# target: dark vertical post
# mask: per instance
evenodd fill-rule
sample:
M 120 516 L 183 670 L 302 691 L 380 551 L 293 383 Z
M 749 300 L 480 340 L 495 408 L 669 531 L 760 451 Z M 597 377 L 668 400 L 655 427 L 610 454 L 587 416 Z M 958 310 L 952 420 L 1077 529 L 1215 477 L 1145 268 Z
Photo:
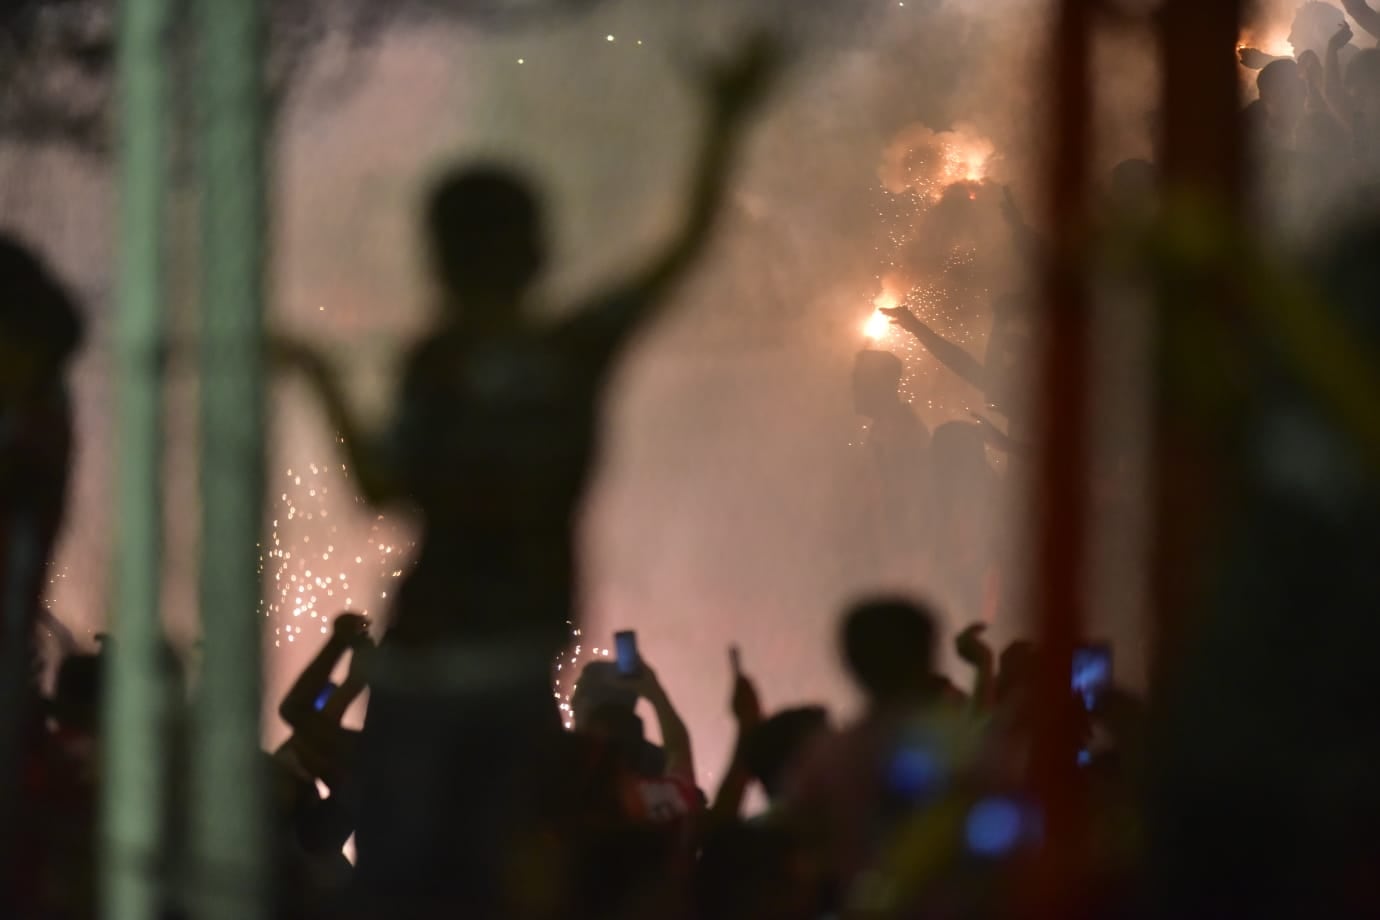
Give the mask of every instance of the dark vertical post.
M 1204 329 L 1220 329 L 1229 309 L 1221 276 L 1200 265 L 1176 280 L 1172 291 L 1162 293 L 1157 341 L 1159 378 L 1155 430 L 1155 527 L 1151 573 L 1155 617 L 1152 681 L 1159 688 L 1182 639 L 1185 615 L 1200 585 L 1205 538 L 1224 490 L 1220 469 L 1221 453 L 1207 432 L 1196 426 L 1186 401 L 1195 398 L 1175 376 L 1176 353 L 1186 336 L 1202 339 Z M 1234 232 L 1242 213 L 1247 188 L 1235 54 L 1243 0 L 1167 0 L 1160 19 L 1163 84 L 1162 165 L 1171 232 Z M 1200 311 L 1218 311 L 1217 322 L 1202 323 L 1211 316 Z
M 1077 725 L 1069 687 L 1073 646 L 1081 634 L 1084 613 L 1083 566 L 1087 524 L 1087 392 L 1089 385 L 1089 298 L 1084 261 L 1086 243 L 1092 114 L 1091 61 L 1092 10 L 1089 0 L 1060 0 L 1056 16 L 1050 61 L 1054 103 L 1045 205 L 1051 244 L 1043 270 L 1043 309 L 1038 367 L 1039 417 L 1034 530 L 1034 609 L 1040 654 L 1036 691 L 1037 716 L 1030 780 L 1044 816 L 1046 838 L 1022 906 L 1032 916 L 1073 916 L 1077 905 L 1075 880 L 1083 861 L 1084 820 L 1076 780 Z

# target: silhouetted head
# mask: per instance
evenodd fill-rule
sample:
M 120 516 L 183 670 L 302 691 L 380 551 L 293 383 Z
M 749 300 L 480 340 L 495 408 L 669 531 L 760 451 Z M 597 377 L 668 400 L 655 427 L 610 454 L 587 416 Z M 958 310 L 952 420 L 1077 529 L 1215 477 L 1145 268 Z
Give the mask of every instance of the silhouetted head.
M 1110 206 L 1124 211 L 1143 215 L 1151 212 L 1158 197 L 1159 176 L 1156 166 L 1148 160 L 1132 158 L 1118 163 L 1111 171 L 1108 182 L 1108 194 Z
M 826 709 L 817 705 L 784 710 L 774 715 L 753 729 L 745 744 L 744 758 L 750 774 L 761 783 L 769 799 L 774 800 L 781 794 L 791 766 L 812 739 L 829 727 Z
M 641 776 L 656 777 L 663 775 L 666 762 L 665 751 L 646 739 L 643 721 L 633 709 L 616 702 L 607 702 L 591 708 L 587 708 L 576 724 L 576 733 L 581 737 L 598 743 L 620 768 Z
M 636 709 L 637 695 L 621 678 L 615 664 L 610 661 L 592 661 L 584 665 L 570 698 L 571 711 L 577 731 L 583 731 L 589 726 L 593 713 L 602 707 L 613 706 L 625 710 L 630 714 Z
M 642 721 L 633 710 L 618 703 L 606 702 L 586 711 L 576 727 L 581 734 L 604 738 L 614 743 L 614 746 L 625 752 L 644 739 Z
M 1301 4 L 1297 11 L 1287 40 L 1293 48 L 1296 58 L 1307 49 L 1321 55 L 1325 53 L 1329 42 L 1337 33 L 1346 20 L 1345 15 L 1341 9 L 1330 3 L 1314 0 Z
M 900 359 L 890 352 L 875 350 L 863 350 L 856 358 L 852 381 L 855 407 L 858 414 L 871 418 L 877 418 L 896 405 L 904 367 Z
M 907 600 L 882 598 L 865 602 L 854 607 L 843 620 L 842 643 L 847 665 L 853 677 L 866 693 L 874 706 L 925 699 L 933 694 L 932 668 L 935 640 L 935 619 L 930 609 Z
M 540 203 L 528 182 L 501 166 L 470 166 L 449 171 L 435 185 L 430 195 L 426 217 L 433 269 L 446 290 L 449 308 L 462 310 L 466 320 L 485 327 L 506 326 L 520 321 L 521 300 L 542 270 L 546 256 L 545 233 Z
M 1276 60 L 1261 70 L 1257 78 L 1259 95 L 1271 121 L 1276 124 L 1290 127 L 1295 126 L 1304 113 L 1307 100 L 1307 87 L 1300 67 L 1293 60 Z
M 9 235 L 0 234 L 0 395 L 25 393 L 59 373 L 78 348 L 82 337 L 82 323 L 72 299 L 47 266 L 33 250 Z

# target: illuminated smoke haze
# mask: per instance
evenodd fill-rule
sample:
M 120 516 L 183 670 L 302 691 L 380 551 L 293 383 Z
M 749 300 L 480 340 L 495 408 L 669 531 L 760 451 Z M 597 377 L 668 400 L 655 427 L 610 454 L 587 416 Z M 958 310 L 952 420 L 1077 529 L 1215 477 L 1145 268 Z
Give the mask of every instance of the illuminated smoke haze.
M 700 113 L 680 74 L 696 53 L 723 46 L 744 22 L 787 13 L 801 56 L 755 136 L 717 238 L 665 322 L 648 332 L 616 376 L 607 397 L 608 448 L 581 527 L 585 608 L 582 655 L 609 644 L 614 629 L 631 628 L 693 730 L 700 778 L 712 783 L 730 752 L 728 645 L 736 642 L 769 707 L 820 699 L 844 715 L 855 702 L 835 658 L 835 619 L 846 602 L 872 589 L 927 590 L 929 584 L 887 582 L 868 549 L 882 539 L 860 499 L 871 477 L 848 384 L 854 353 L 871 343 L 900 350 L 908 362 L 907 395 L 931 427 L 981 408 L 981 397 L 871 317 L 878 299 L 914 291 L 940 329 L 981 355 L 989 296 L 1020 284 L 996 207 L 1003 183 L 1033 213 L 1036 120 L 1045 110 L 1032 76 L 1043 34 L 1042 3 L 872 0 L 741 3 L 628 0 L 540 31 L 493 36 L 456 26 L 406 27 L 384 36 L 355 66 L 359 85 L 338 99 L 329 92 L 331 54 L 299 90 L 280 127 L 274 185 L 273 322 L 314 339 L 352 372 L 352 392 L 377 420 L 385 418 L 398 359 L 426 320 L 430 292 L 414 250 L 413 214 L 429 175 L 457 155 L 509 158 L 546 190 L 556 253 L 545 299 L 556 307 L 639 264 L 674 227 Z M 265 551 L 264 618 L 267 714 L 346 604 L 380 617 L 404 567 L 412 533 L 405 519 L 379 519 L 359 506 L 322 418 L 294 386 L 274 389 Z M 83 636 L 103 623 L 110 541 L 109 185 L 104 166 L 47 149 L 4 151 L 5 221 L 44 245 L 85 295 L 97 328 L 77 375 L 82 439 L 74 502 L 53 593 L 54 609 Z M 179 645 L 194 642 L 196 504 L 192 383 L 179 372 L 170 395 L 168 618 Z M 1137 97 L 1120 105 L 1099 161 L 1146 154 L 1149 105 Z M 928 179 L 973 182 L 962 226 L 926 219 L 944 185 L 912 197 L 909 161 Z M 1107 86 L 1143 85 L 1138 46 L 1108 74 Z M 944 296 L 964 258 L 984 261 L 962 298 Z M 1018 622 L 994 625 L 998 640 L 1022 632 Z M 1018 529 L 1014 496 L 1002 530 Z M 271 715 L 265 733 L 276 739 L 283 729 Z

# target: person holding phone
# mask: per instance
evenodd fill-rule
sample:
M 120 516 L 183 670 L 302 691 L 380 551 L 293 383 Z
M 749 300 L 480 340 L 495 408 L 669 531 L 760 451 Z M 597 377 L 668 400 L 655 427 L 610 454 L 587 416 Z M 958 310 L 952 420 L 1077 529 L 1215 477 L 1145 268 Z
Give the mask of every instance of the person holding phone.
M 636 668 L 627 674 L 619 664 L 612 676 L 604 662 L 592 662 L 583 672 L 572 703 L 577 734 L 609 743 L 634 789 L 629 801 L 630 819 L 655 823 L 674 820 L 699 810 L 703 800 L 695 783 L 693 752 L 689 731 L 652 669 L 639 659 Z M 640 769 L 647 759 L 638 756 L 637 751 L 642 744 L 640 721 L 633 710 L 638 699 L 650 702 L 656 716 L 662 739 L 662 754 L 657 770 Z M 636 731 L 628 731 L 629 724 L 636 724 Z
M 298 677 L 280 704 L 279 715 L 292 730 L 292 734 L 274 756 L 297 772 L 313 780 L 319 779 L 334 791 L 348 783 L 355 767 L 354 759 L 359 740 L 359 732 L 342 727 L 340 723 L 345 712 L 368 686 L 365 674 L 367 660 L 374 647 L 369 634 L 369 621 L 361 615 L 347 612 L 336 617 L 329 640 Z M 347 679 L 338 688 L 331 682 L 330 677 L 338 662 L 348 653 L 351 657 Z
M 578 863 L 572 873 L 578 880 L 576 898 L 587 916 L 628 916 L 630 902 L 651 896 L 658 899 L 689 884 L 692 875 L 705 799 L 695 784 L 693 755 L 689 732 L 653 671 L 643 660 L 634 674 L 620 674 L 616 663 L 595 661 L 583 670 L 573 702 L 576 729 L 571 737 L 571 756 L 558 782 L 571 787 L 564 798 L 580 804 L 570 833 L 577 842 L 570 847 Z M 647 700 L 656 714 L 665 748 L 655 765 L 645 754 L 649 746 L 641 736 L 641 724 L 633 710 L 639 698 Z M 642 904 L 635 915 L 660 916 L 664 912 Z M 652 879 L 660 890 L 654 894 L 643 888 Z

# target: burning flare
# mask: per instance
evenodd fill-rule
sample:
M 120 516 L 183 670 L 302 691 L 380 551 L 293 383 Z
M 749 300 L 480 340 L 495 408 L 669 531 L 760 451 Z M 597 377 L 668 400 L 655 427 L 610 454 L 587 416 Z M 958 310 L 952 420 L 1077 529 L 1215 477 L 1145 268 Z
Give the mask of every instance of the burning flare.
M 865 322 L 863 326 L 863 335 L 872 342 L 878 342 L 884 339 L 890 334 L 892 327 L 891 318 L 880 311 L 888 309 L 893 309 L 899 305 L 900 297 L 893 291 L 894 280 L 890 276 L 883 280 L 883 291 L 873 301 L 874 311 Z

